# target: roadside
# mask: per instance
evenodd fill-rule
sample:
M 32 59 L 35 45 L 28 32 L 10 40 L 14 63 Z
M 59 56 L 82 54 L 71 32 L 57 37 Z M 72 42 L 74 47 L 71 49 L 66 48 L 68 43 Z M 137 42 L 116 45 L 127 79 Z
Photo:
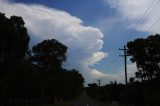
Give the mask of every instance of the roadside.
M 68 102 L 59 103 L 54 105 L 44 105 L 47 106 L 119 106 L 115 104 L 113 105 L 114 104 L 110 105 L 106 104 L 101 102 L 99 102 L 93 99 L 86 94 L 86 92 L 84 92 L 76 98 Z

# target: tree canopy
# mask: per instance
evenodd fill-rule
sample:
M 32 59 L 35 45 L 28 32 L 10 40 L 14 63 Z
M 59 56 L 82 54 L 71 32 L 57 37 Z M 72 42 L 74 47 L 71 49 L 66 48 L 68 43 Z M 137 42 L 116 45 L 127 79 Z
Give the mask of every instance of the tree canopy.
M 3 61 L 9 62 L 14 61 L 20 59 L 24 59 L 27 51 L 28 50 L 29 40 L 30 40 L 29 36 L 27 32 L 27 30 L 24 26 L 24 22 L 22 18 L 21 17 L 13 16 L 10 19 L 6 18 L 4 14 L 0 13 L 0 58 L 1 62 L 5 62 Z
M 137 39 L 133 41 L 128 42 L 127 46 L 128 48 L 128 54 L 131 55 L 131 60 L 132 62 L 136 62 L 137 68 L 138 68 L 138 72 L 136 72 L 136 77 L 141 79 L 144 80 L 151 80 L 157 78 L 159 78 L 160 76 L 160 35 L 156 34 L 157 35 L 152 35 L 147 38 L 142 39 L 144 38 Z
M 66 57 L 67 47 L 61 43 L 54 39 L 50 39 L 52 40 L 45 40 L 35 46 L 34 45 L 32 49 L 33 53 L 33 60 L 38 66 L 43 67 L 52 67 L 52 69 L 56 69 L 62 66 L 62 64 L 66 59 Z
M 45 102 L 55 102 L 56 97 L 60 97 L 65 100 L 68 100 L 81 93 L 83 87 L 84 79 L 82 75 L 75 69 L 71 70 L 65 69 L 62 66 L 63 62 L 65 62 L 67 58 L 66 54 L 67 52 L 67 46 L 59 42 L 58 40 L 54 39 L 45 40 L 32 47 L 32 50 L 29 50 L 29 44 L 30 38 L 27 32 L 27 28 L 25 27 L 25 23 L 21 17 L 17 16 L 12 16 L 9 18 L 6 17 L 5 14 L 0 13 L 0 95 L 0 100 L 7 103 L 8 99 L 12 98 L 14 103 L 16 98 L 21 98 L 40 99 L 39 103 L 40 102 L 46 100 Z

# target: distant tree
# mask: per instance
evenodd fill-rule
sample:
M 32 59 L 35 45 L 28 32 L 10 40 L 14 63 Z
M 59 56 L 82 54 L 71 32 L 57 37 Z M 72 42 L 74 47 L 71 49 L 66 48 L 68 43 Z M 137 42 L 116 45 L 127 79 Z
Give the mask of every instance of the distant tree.
M 57 96 L 61 96 L 66 100 L 67 100 L 76 96 L 80 93 L 82 92 L 83 88 L 84 79 L 82 75 L 76 70 L 75 69 L 71 70 L 61 69 L 61 70 L 57 72 L 59 74 L 56 74 L 55 79 L 56 77 L 56 92 L 55 92 Z
M 160 78 L 160 35 L 156 34 L 154 37 L 153 35 L 148 37 L 149 38 L 141 39 L 143 38 L 137 39 L 133 41 L 128 42 L 127 46 L 128 48 L 128 54 L 132 56 L 131 59 L 131 60 L 134 64 L 135 61 L 138 69 L 138 72 L 136 72 L 136 77 L 143 80 L 151 80 L 156 78 Z
M 98 87 L 99 88 L 97 84 L 95 83 L 91 83 L 89 84 L 88 85 L 87 94 L 90 96 L 94 97 L 98 97 L 99 92 L 98 89 L 99 91 Z
M 71 79 L 72 89 L 72 94 L 73 96 L 79 94 L 83 89 L 84 78 L 83 78 L 82 74 L 79 73 L 78 70 L 73 69 L 68 71 L 70 74 L 70 79 L 71 77 L 70 81 Z

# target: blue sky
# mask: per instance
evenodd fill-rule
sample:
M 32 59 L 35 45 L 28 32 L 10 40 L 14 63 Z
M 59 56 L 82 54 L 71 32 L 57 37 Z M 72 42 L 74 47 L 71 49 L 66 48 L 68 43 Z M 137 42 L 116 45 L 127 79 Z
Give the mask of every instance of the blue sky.
M 17 15 L 22 16 L 26 23 L 26 26 L 31 37 L 31 45 L 35 44 L 45 39 L 55 38 L 65 44 L 70 48 L 68 52 L 68 61 L 65 63 L 67 68 L 75 68 L 79 70 L 84 76 L 86 80 L 86 83 L 93 82 L 100 78 L 104 84 L 109 82 L 113 80 L 118 80 L 118 82 L 124 82 L 123 60 L 124 59 L 118 56 L 123 53 L 117 49 L 124 47 L 123 46 L 126 42 L 140 37 L 145 37 L 150 34 L 159 33 L 158 24 L 151 28 L 148 28 L 159 18 L 158 11 L 158 5 L 157 7 L 150 17 L 146 17 L 145 23 L 140 24 L 139 22 L 147 9 L 154 0 L 89 0 L 6 0 L 0 0 L 0 12 L 6 13 L 6 16 Z M 128 60 L 129 76 L 134 76 L 134 73 L 136 70 L 135 64 L 131 64 Z M 152 8 L 156 7 L 157 1 L 159 0 L 155 0 L 154 6 Z

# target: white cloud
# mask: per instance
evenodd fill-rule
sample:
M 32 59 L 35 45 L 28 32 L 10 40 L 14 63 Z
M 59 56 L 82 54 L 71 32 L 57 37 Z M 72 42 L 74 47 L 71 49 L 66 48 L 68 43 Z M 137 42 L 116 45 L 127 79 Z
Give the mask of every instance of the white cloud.
M 122 68 L 120 70 L 122 71 L 115 73 L 109 74 L 103 73 L 95 69 L 93 69 L 91 73 L 94 79 L 93 81 L 95 82 L 98 80 L 96 79 L 101 79 L 101 84 L 103 85 L 107 83 L 110 83 L 112 81 L 117 81 L 119 83 L 125 83 L 125 74 L 124 67 L 120 67 Z M 127 67 L 127 77 L 129 82 L 129 78 L 134 77 L 135 77 L 135 72 L 137 71 L 136 64 L 128 64 Z
M 140 18 L 150 3 L 151 2 L 153 1 L 151 0 L 106 0 L 107 2 L 108 3 L 109 3 L 112 8 L 116 8 L 124 17 L 131 19 L 135 19 Z
M 99 29 L 89 26 L 84 26 L 82 22 L 79 18 L 72 16 L 68 13 L 67 12 L 54 9 L 50 8 L 40 5 L 30 5 L 18 3 L 9 2 L 2 0 L 0 0 L 0 12 L 4 12 L 5 13 L 7 17 L 9 17 L 13 15 L 22 16 L 26 24 L 25 24 L 31 37 L 31 45 L 35 44 L 45 39 L 49 39 L 53 38 L 58 40 L 69 47 L 67 57 L 68 55 L 67 66 L 65 67 L 71 68 L 75 68 L 81 71 L 81 72 L 85 77 L 86 81 L 91 80 L 93 79 L 95 75 L 100 73 L 102 73 L 97 70 L 89 67 L 100 61 L 107 56 L 107 53 L 105 53 L 101 51 L 103 44 L 103 35 Z
M 92 65 L 93 65 L 100 61 L 107 56 L 107 53 L 101 52 L 96 52 L 95 53 L 94 52 L 90 58 L 89 60 L 88 58 L 88 63 Z
M 96 28 L 89 26 L 84 26 L 82 20 L 74 16 L 72 16 L 68 13 L 67 12 L 54 9 L 50 8 L 40 5 L 29 5 L 18 3 L 14 3 L 2 0 L 0 0 L 0 12 L 4 12 L 8 18 L 9 17 L 13 15 L 15 15 L 22 16 L 26 24 L 25 24 L 28 30 L 31 37 L 31 45 L 35 44 L 45 39 L 51 39 L 53 38 L 58 40 L 63 43 L 69 47 L 67 57 L 68 57 L 67 62 L 65 67 L 70 68 L 75 68 L 79 70 L 84 76 L 87 84 L 89 81 L 94 82 L 99 78 L 101 79 L 103 84 L 110 83 L 110 81 L 112 81 L 116 80 L 119 82 L 124 82 L 124 73 L 123 71 L 116 73 L 112 74 L 102 73 L 103 72 L 92 67 L 93 66 L 99 62 L 107 56 L 109 54 L 102 51 L 101 51 L 103 44 L 103 35 L 101 31 L 97 28 Z M 136 68 L 135 64 L 131 64 L 133 65 L 128 65 L 128 78 L 135 75 Z M 112 0 L 107 0 L 109 1 L 111 6 L 115 8 L 116 8 L 116 1 L 119 1 L 117 0 L 113 0 L 113 3 L 111 2 Z M 123 14 L 128 14 L 128 12 L 127 12 Z M 106 23 L 110 22 L 111 21 L 107 21 Z M 117 8 L 118 10 L 121 6 Z M 130 18 L 133 19 L 134 17 Z
M 95 21 L 94 25 L 97 26 L 99 27 L 97 28 L 101 28 L 100 29 L 103 33 L 107 33 L 111 30 L 113 29 L 111 28 L 115 27 L 113 26 L 117 24 L 115 23 L 122 22 L 122 20 L 118 17 L 102 17 L 100 18 L 96 21 Z
M 124 21 L 128 20 L 130 24 L 131 23 L 133 24 L 129 25 L 129 27 L 131 26 L 136 29 L 138 27 L 134 27 L 142 24 L 140 23 L 138 23 L 141 18 L 142 20 L 142 18 L 144 14 L 153 2 L 154 0 L 104 0 L 107 5 L 108 5 L 112 8 L 113 8 L 117 9 L 119 16 L 121 16 Z M 144 22 L 141 27 L 136 30 L 145 32 L 154 33 L 160 33 L 159 27 L 160 19 L 155 25 L 154 22 L 160 18 L 159 10 L 160 12 L 160 2 L 158 5 L 159 0 L 155 0 L 155 2 L 154 3 L 146 15 L 146 18 L 145 18 Z M 154 25 L 155 26 L 151 27 L 152 23 L 153 25 L 154 23 Z M 150 11 L 152 10 L 154 11 L 150 13 Z M 151 13 L 149 14 L 151 15 L 147 15 L 148 14 Z

